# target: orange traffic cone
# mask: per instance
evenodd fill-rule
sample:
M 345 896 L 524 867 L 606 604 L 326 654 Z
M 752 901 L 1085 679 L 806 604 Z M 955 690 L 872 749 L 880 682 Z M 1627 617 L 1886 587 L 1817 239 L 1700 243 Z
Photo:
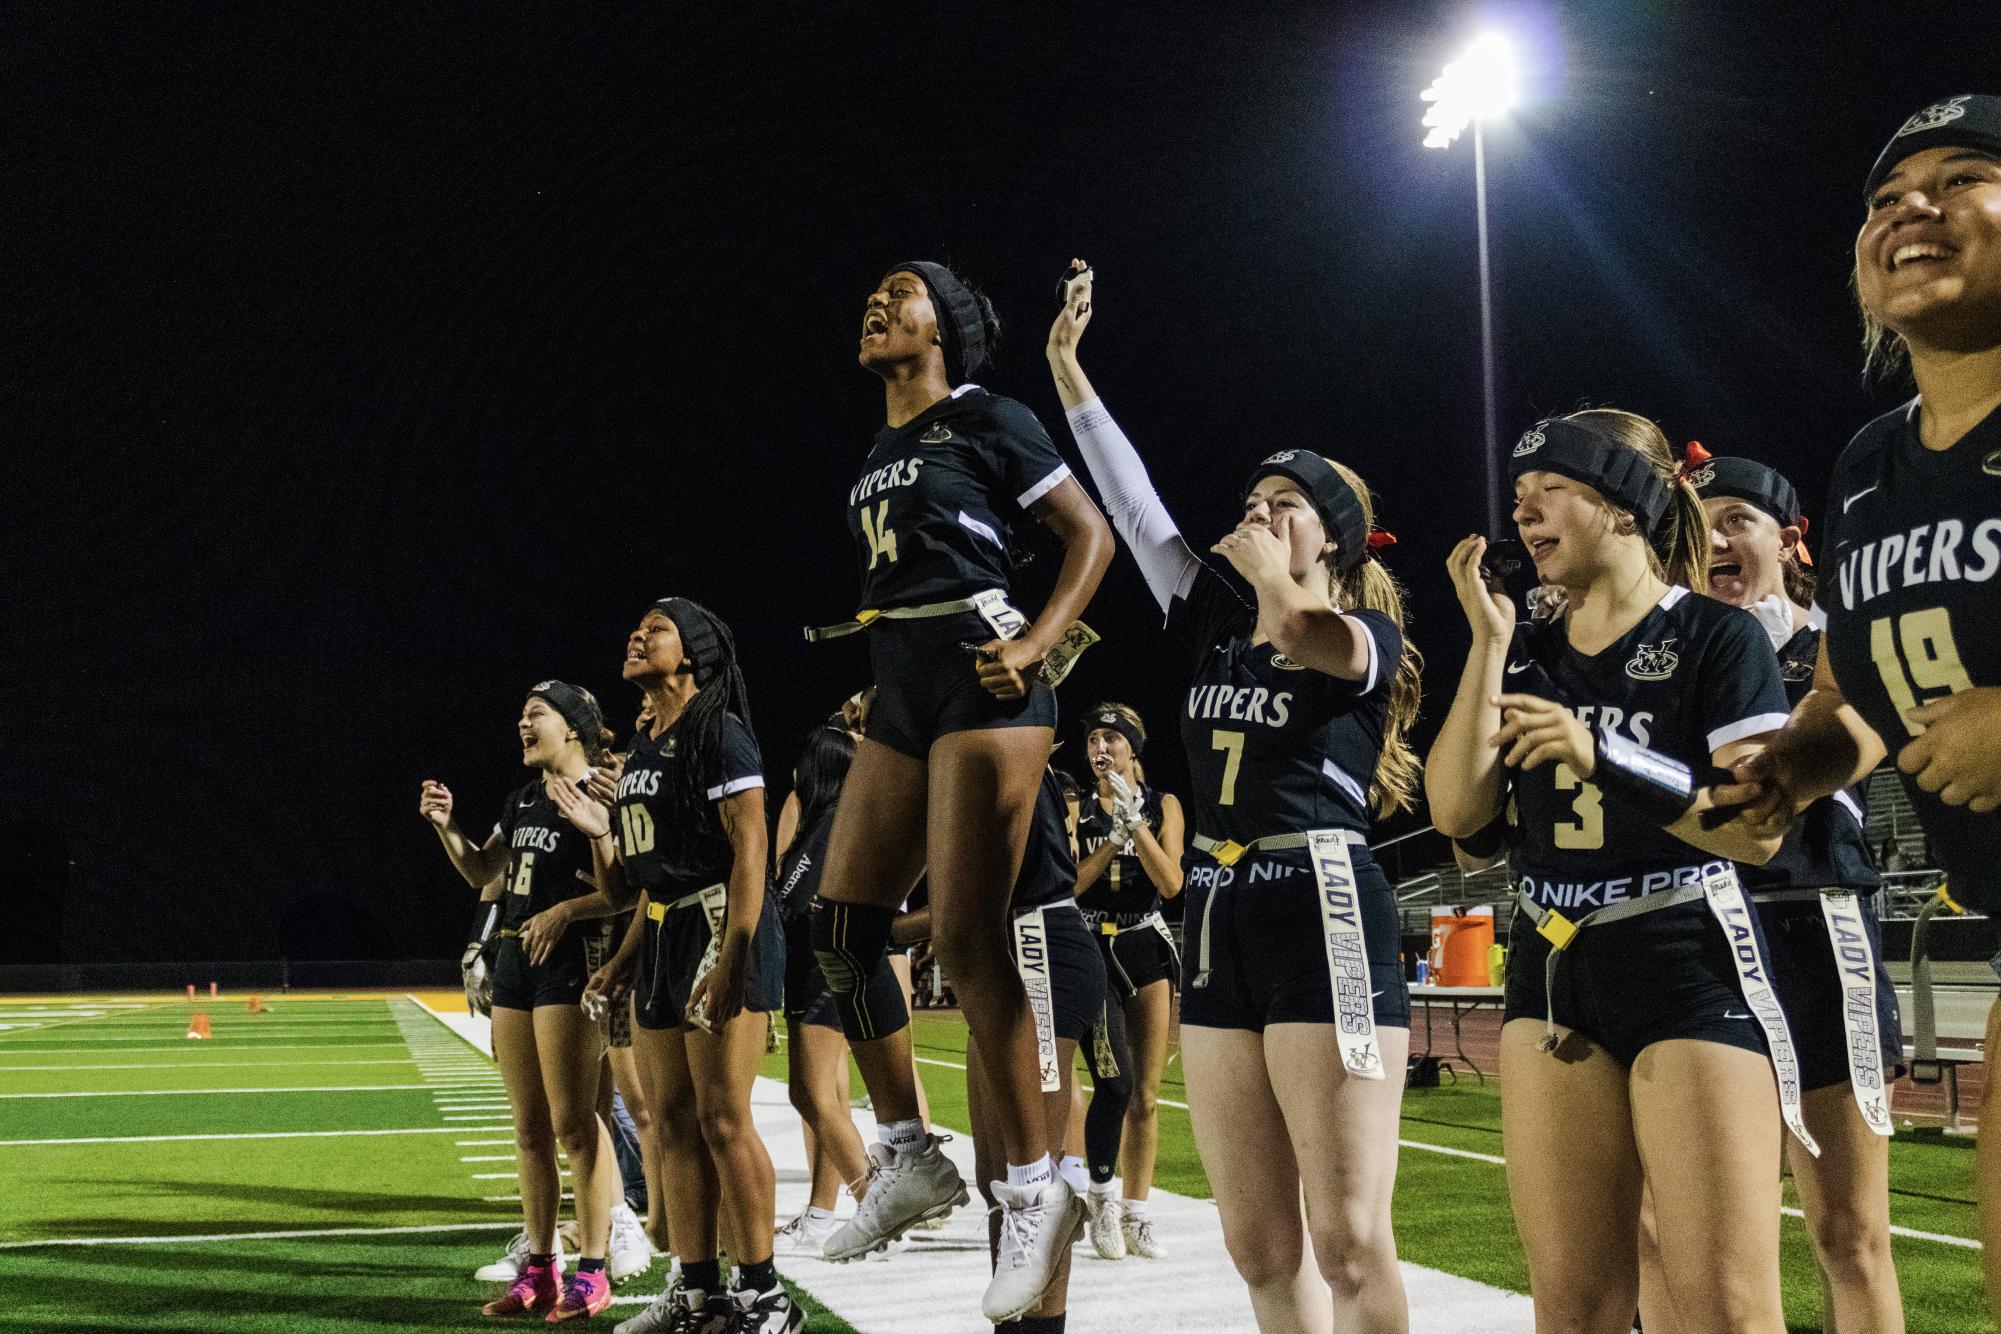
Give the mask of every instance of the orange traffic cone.
M 249 1000 L 247 1007 L 247 1012 L 253 1014 L 266 1012 L 260 996 L 252 995 Z
M 206 1014 L 198 1013 L 192 1016 L 186 1037 L 190 1039 L 207 1039 L 212 1038 L 212 1033 L 210 1019 Z

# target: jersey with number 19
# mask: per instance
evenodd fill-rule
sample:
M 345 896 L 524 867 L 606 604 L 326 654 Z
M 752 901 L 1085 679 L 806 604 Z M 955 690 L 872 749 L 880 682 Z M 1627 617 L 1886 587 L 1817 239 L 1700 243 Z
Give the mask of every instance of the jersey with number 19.
M 2001 460 L 2001 409 L 1991 413 L 1948 450 L 1927 450 L 1918 435 L 1919 405 L 1916 400 L 1867 424 L 1847 446 L 1834 469 L 1825 521 L 1821 599 L 1827 613 L 1826 650 L 1840 691 L 1888 747 L 1891 759 L 1923 729 L 1905 716 L 1917 706 L 1969 688 L 2001 686 Z M 1989 914 L 2001 913 L 2001 812 L 1982 814 L 1946 803 L 1905 775 L 1901 778 L 1953 897 Z

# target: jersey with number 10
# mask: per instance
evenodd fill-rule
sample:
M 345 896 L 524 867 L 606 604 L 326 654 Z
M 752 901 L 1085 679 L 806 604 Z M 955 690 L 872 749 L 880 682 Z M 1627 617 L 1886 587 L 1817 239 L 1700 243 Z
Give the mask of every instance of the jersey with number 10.
M 1748 612 L 1676 586 L 1625 635 L 1596 654 L 1587 655 L 1569 645 L 1563 620 L 1519 623 L 1509 646 L 1501 692 L 1534 695 L 1562 705 L 1594 731 L 1601 727 L 1703 774 L 1718 748 L 1782 727 L 1788 714 L 1778 664 L 1767 633 Z M 1575 917 L 1614 902 L 1637 898 L 1695 881 L 1712 856 L 1679 839 L 1646 816 L 1604 793 L 1564 763 L 1511 772 L 1521 843 L 1516 859 L 1523 890 L 1541 904 Z
M 763 786 L 760 751 L 748 727 L 734 714 L 724 714 L 720 771 L 703 776 L 705 800 L 700 811 L 681 810 L 677 801 L 685 762 L 681 719 L 657 736 L 641 734 L 630 750 L 619 784 L 613 828 L 626 876 L 633 887 L 649 893 L 655 902 L 666 902 L 713 884 L 728 881 L 734 858 L 734 850 L 716 809 L 726 797 Z
M 1013 567 L 1008 548 L 1011 531 L 1033 505 L 1071 474 L 1033 412 L 1019 403 L 967 383 L 902 426 L 881 429 L 849 497 L 848 520 L 860 562 L 863 608 L 880 610 L 954 600 L 987 590 L 1007 591 Z
M 1827 612 L 1826 649 L 1837 685 L 1883 742 L 1892 760 L 1922 730 L 1905 716 L 1920 705 L 1969 688 L 2001 686 L 2001 460 L 2001 410 L 1995 411 L 1946 451 L 1928 450 L 1918 436 L 1918 405 L 1915 401 L 1866 425 L 1844 450 L 1833 472 L 1823 535 L 1820 600 Z M 1905 775 L 1901 779 L 1955 899 L 1989 913 L 2001 911 L 2001 812 L 1982 814 L 1947 804 Z
M 1248 843 L 1262 837 L 1330 828 L 1367 832 L 1371 822 L 1368 793 L 1383 746 L 1390 688 L 1402 653 L 1402 635 L 1390 617 L 1370 609 L 1343 613 L 1364 631 L 1370 667 L 1364 680 L 1349 682 L 1290 661 L 1272 643 L 1253 644 L 1258 612 L 1218 572 L 1201 564 L 1187 594 L 1170 602 L 1167 632 L 1189 654 L 1194 673 L 1182 704 L 1181 729 L 1191 778 L 1194 831 L 1210 838 Z

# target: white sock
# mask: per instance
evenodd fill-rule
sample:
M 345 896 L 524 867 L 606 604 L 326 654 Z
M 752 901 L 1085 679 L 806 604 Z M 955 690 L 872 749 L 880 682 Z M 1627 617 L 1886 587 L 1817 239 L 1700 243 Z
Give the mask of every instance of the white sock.
M 1095 1196 L 1105 1196 L 1115 1199 L 1119 1197 L 1122 1184 L 1118 1178 L 1114 1177 L 1103 1182 L 1091 1181 L 1088 1187 L 1090 1193 Z
M 1062 1178 L 1076 1191 L 1081 1192 L 1087 1189 L 1090 1184 L 1088 1171 L 1081 1156 L 1073 1155 L 1065 1155 L 1061 1159 L 1057 1169 Z
M 911 1152 L 923 1147 L 926 1137 L 922 1119 L 912 1118 L 878 1125 L 878 1136 L 881 1143 L 893 1150 L 900 1152 Z
M 1055 1172 L 1050 1155 L 1044 1154 L 1036 1162 L 1026 1165 L 1009 1164 L 1007 1184 L 1010 1189 L 1038 1189 L 1051 1183 L 1055 1178 Z
M 808 1218 L 816 1221 L 828 1219 L 834 1216 L 834 1211 L 830 1209 L 809 1205 L 806 1212 Z
M 1144 1219 L 1148 1212 L 1146 1200 L 1133 1200 L 1129 1199 L 1122 1202 L 1123 1212 L 1129 1217 Z

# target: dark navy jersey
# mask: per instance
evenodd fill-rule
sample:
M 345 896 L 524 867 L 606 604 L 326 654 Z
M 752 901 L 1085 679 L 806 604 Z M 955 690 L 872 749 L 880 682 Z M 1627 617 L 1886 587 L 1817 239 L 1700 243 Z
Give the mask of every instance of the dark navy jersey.
M 1767 633 L 1748 612 L 1675 586 L 1632 629 L 1598 654 L 1587 656 L 1568 645 L 1563 621 L 1518 623 L 1504 669 L 1502 692 L 1532 694 L 1562 704 L 1594 731 L 1600 726 L 1703 773 L 1717 748 L 1782 727 L 1787 711 L 1777 663 Z M 1617 799 L 1610 800 L 1566 765 L 1551 763 L 1510 775 L 1521 841 L 1516 858 L 1523 888 L 1540 903 L 1576 916 L 1605 905 L 1694 882 L 1712 858 Z
M 1077 897 L 1080 908 L 1095 913 L 1146 913 L 1160 906 L 1158 893 L 1137 855 L 1119 852 L 1113 856 L 1104 873 Z M 1113 820 L 1094 793 L 1085 793 L 1077 833 L 1081 853 L 1087 858 L 1105 842 Z M 1164 815 L 1160 794 L 1150 787 L 1141 785 L 1142 813 L 1148 828 L 1158 835 Z
M 1020 871 L 1010 902 L 1010 911 L 1070 902 L 1073 898 L 1077 872 L 1071 845 L 1064 790 L 1052 767 L 1046 767 L 1039 790 Z
M 1363 628 L 1371 657 L 1365 679 L 1351 682 L 1291 662 L 1270 643 L 1253 645 L 1257 611 L 1219 574 L 1203 564 L 1185 598 L 1174 598 L 1168 612 L 1167 633 L 1187 652 L 1192 674 L 1180 721 L 1192 787 L 1193 828 L 1198 834 L 1246 843 L 1265 836 L 1329 827 L 1367 832 L 1371 819 L 1368 794 L 1383 747 L 1390 690 L 1403 650 L 1402 634 L 1387 614 L 1367 609 L 1343 613 Z
M 594 869 L 589 839 L 561 814 L 539 776 L 507 797 L 495 829 L 508 848 L 509 860 L 500 905 L 499 927 L 517 928 L 529 918 L 562 901 L 594 891 L 595 887 L 588 879 Z
M 953 600 L 989 589 L 1008 590 L 1012 569 L 1009 538 L 1030 507 L 1071 474 L 1035 415 L 1023 405 L 969 383 L 899 427 L 884 427 L 878 434 L 848 501 L 848 521 L 861 564 L 863 609 L 884 609 Z
M 786 917 L 802 917 L 808 913 L 822 876 L 836 808 L 829 804 L 810 829 L 802 829 L 782 855 L 778 866 L 777 881 L 780 908 Z
M 751 732 L 735 714 L 724 714 L 720 771 L 703 776 L 704 802 L 699 811 L 682 810 L 678 803 L 682 757 L 682 719 L 656 737 L 643 735 L 636 740 L 621 778 L 614 822 L 625 872 L 633 887 L 648 892 L 655 902 L 668 901 L 728 879 L 734 852 L 715 808 L 728 796 L 763 786 L 760 751 Z
M 1753 892 L 1782 889 L 1840 887 L 1859 893 L 1874 893 L 1882 884 L 1864 835 L 1864 812 L 1860 787 L 1817 801 L 1803 813 L 1786 838 L 1779 852 L 1764 867 L 1740 865 L 1742 882 Z M 1800 629 L 1778 651 L 1781 679 L 1789 704 L 1795 707 L 1811 689 L 1821 633 L 1811 626 Z
M 1991 414 L 1947 451 L 1926 450 L 1919 437 L 1916 401 L 1866 425 L 1849 444 L 1834 468 L 1823 533 L 1821 601 L 1828 616 L 1825 645 L 1841 693 L 1885 743 L 1892 761 L 1917 732 L 1904 715 L 1918 705 L 1967 688 L 2001 686 L 2001 494 L 2001 410 Z M 2001 812 L 1981 814 L 1947 804 L 1903 775 L 1902 783 L 1955 898 L 2001 911 Z

